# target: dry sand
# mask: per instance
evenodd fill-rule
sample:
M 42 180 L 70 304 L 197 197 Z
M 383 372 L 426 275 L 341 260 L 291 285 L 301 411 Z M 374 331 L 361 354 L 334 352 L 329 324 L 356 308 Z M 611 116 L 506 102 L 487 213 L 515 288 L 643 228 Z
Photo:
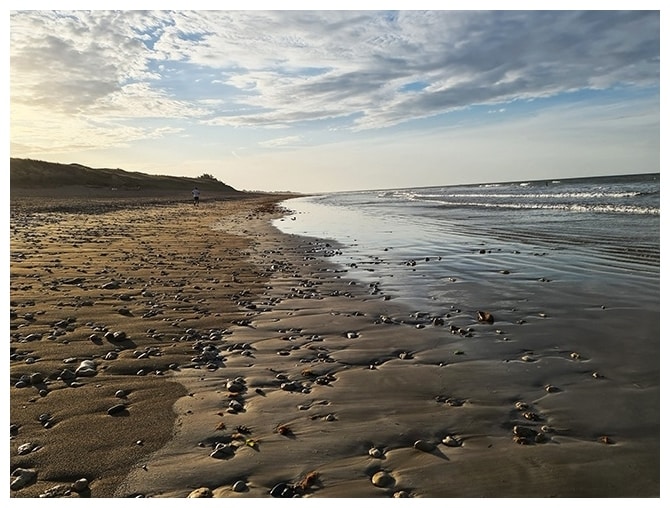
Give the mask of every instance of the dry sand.
M 324 242 L 280 234 L 269 222 L 282 214 L 274 205 L 284 197 L 275 195 L 203 203 L 196 208 L 186 202 L 114 207 L 86 204 L 48 213 L 25 203 L 11 207 L 10 362 L 11 483 L 25 470 L 27 485 L 10 490 L 10 498 L 59 497 L 199 497 L 268 498 L 271 491 L 316 498 L 571 497 L 659 497 L 660 489 L 658 427 L 632 435 L 607 410 L 607 394 L 622 387 L 606 377 L 593 376 L 596 367 L 567 348 L 532 357 L 524 344 L 533 328 L 522 328 L 509 341 L 475 316 L 412 316 L 406 309 L 340 274 L 327 259 L 333 247 Z M 643 394 L 658 394 L 658 385 L 629 387 L 631 405 Z M 71 375 L 84 359 L 95 362 L 95 375 Z M 126 407 L 110 416 L 107 410 L 120 403 Z M 106 332 L 125 332 L 125 338 L 110 337 Z M 567 333 L 557 326 L 556 337 Z

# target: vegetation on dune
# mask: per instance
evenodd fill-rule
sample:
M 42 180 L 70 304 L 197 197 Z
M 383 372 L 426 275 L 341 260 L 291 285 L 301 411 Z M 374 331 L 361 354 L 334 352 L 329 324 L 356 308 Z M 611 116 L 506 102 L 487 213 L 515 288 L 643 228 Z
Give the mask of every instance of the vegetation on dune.
M 240 192 L 215 178 L 210 174 L 205 173 L 196 178 L 156 175 L 151 175 L 139 172 L 132 172 L 120 169 L 98 168 L 91 168 L 77 163 L 67 164 L 55 163 L 30 159 L 10 158 L 10 189 L 53 188 L 73 186 L 80 186 L 94 188 L 129 190 L 142 190 L 175 191 L 182 192 L 186 189 L 197 186 L 204 190 L 220 193 L 235 193 Z

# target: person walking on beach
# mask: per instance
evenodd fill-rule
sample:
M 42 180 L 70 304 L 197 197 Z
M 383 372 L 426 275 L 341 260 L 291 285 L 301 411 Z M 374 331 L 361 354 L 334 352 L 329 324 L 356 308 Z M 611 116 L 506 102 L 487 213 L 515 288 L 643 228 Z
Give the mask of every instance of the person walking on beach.
M 199 202 L 200 192 L 198 188 L 196 187 L 195 186 L 192 192 L 193 198 L 193 202 L 194 206 L 199 206 Z

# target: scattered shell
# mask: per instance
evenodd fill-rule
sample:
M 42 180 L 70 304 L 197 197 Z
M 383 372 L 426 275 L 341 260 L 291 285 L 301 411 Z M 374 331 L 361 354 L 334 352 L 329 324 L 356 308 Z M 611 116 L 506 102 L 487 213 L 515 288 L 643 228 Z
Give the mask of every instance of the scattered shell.
M 402 490 L 400 491 L 394 492 L 393 497 L 396 498 L 409 498 L 410 496 L 410 494 L 406 491 Z
M 545 391 L 548 393 L 554 393 L 562 391 L 560 389 L 560 388 L 550 384 L 549 384 L 545 386 Z
M 374 485 L 381 488 L 385 488 L 390 487 L 395 484 L 395 479 L 388 473 L 384 471 L 379 471 L 372 476 L 371 480 Z
M 573 352 L 570 355 L 570 357 L 574 360 L 579 360 L 581 357 L 579 353 Z

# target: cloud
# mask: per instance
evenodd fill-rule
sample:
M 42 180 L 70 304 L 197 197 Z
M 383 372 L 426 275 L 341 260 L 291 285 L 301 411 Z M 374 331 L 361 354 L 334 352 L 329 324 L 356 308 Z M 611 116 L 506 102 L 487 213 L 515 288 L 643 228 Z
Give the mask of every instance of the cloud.
M 325 128 L 360 130 L 385 128 L 478 105 L 500 110 L 509 102 L 553 96 L 575 90 L 659 86 L 659 11 L 409 11 L 389 12 L 361 11 L 235 11 L 12 11 L 10 18 L 10 74 L 12 111 L 19 117 L 76 116 L 82 123 L 70 126 L 85 133 L 89 121 L 121 123 L 142 137 L 156 132 L 137 128 L 136 121 L 151 118 L 186 120 L 210 126 L 257 127 L 274 128 L 318 123 Z M 46 136 L 35 123 L 36 137 Z
M 257 143 L 261 146 L 272 148 L 277 147 L 294 146 L 302 141 L 302 136 L 286 136 L 288 137 L 277 138 Z

